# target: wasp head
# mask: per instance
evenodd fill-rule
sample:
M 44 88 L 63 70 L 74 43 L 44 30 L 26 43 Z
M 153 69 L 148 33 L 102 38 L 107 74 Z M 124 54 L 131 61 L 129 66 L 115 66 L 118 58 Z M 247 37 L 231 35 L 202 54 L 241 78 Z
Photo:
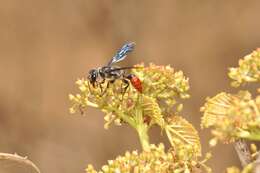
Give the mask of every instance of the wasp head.
M 98 70 L 97 69 L 93 69 L 89 71 L 88 79 L 93 86 L 95 86 L 95 82 L 97 81 L 98 74 Z

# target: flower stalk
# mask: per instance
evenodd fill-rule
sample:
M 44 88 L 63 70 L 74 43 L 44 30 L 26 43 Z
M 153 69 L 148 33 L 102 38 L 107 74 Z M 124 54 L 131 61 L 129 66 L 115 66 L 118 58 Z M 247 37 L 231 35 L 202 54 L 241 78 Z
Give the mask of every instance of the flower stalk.
M 148 127 L 144 124 L 139 124 L 136 128 L 136 129 L 138 133 L 139 138 L 142 148 L 144 151 L 148 151 L 150 150 L 150 146 L 148 132 Z

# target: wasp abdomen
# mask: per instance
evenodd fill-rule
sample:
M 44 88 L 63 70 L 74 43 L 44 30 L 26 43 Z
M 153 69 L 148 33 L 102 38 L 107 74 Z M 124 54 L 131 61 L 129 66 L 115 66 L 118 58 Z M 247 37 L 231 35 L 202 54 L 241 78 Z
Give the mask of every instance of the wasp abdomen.
M 136 76 L 132 74 L 128 75 L 127 77 L 130 81 L 134 88 L 141 93 L 142 93 L 142 83 L 140 79 Z

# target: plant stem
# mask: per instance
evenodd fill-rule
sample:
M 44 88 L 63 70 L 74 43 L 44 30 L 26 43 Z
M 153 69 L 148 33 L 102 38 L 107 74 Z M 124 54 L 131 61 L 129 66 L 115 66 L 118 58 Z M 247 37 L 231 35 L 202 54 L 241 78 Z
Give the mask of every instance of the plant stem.
M 145 151 L 149 151 L 150 149 L 149 139 L 148 132 L 148 128 L 147 124 L 144 123 L 143 114 L 143 110 L 141 106 L 143 102 L 143 97 L 138 95 L 138 101 L 137 106 L 135 110 L 135 120 L 136 126 L 133 127 L 137 130 L 140 142 L 143 150 Z
M 134 120 L 123 112 L 115 108 L 111 107 L 106 107 L 102 109 L 105 113 L 106 108 L 107 109 L 110 110 L 116 113 L 122 120 L 126 122 L 131 126 L 134 128 L 135 128 L 135 124 Z
M 243 167 L 250 163 L 251 161 L 251 157 L 249 149 L 247 143 L 244 141 L 246 140 L 240 139 L 238 140 L 234 143 L 234 145 L 235 149 L 239 157 L 241 164 Z
M 246 136 L 246 139 L 259 141 L 260 140 L 260 136 L 259 133 L 260 135 L 259 131 L 255 133 L 251 133 L 247 138 Z
M 259 173 L 260 171 L 260 156 L 258 153 L 258 156 L 254 164 L 254 173 Z
M 118 110 L 114 108 L 111 108 L 109 109 L 117 113 L 117 115 L 130 125 L 132 127 L 136 129 L 138 133 L 139 139 L 142 146 L 142 149 L 145 151 L 149 151 L 150 146 L 149 141 L 148 131 L 148 127 L 144 122 L 143 124 L 142 111 L 141 109 L 137 110 L 136 111 L 136 120 L 133 119 L 129 116 Z
M 140 142 L 142 146 L 142 149 L 145 151 L 149 151 L 150 149 L 149 139 L 148 132 L 148 127 L 144 124 L 139 124 L 136 128 L 136 129 L 138 133 Z
M 16 154 L 2 153 L 0 153 L 0 162 L 1 160 L 3 164 L 5 160 L 6 161 L 13 161 L 21 164 L 26 165 L 30 167 L 34 170 L 34 172 L 40 173 L 40 171 L 38 167 L 31 161 L 26 157 L 23 157 Z

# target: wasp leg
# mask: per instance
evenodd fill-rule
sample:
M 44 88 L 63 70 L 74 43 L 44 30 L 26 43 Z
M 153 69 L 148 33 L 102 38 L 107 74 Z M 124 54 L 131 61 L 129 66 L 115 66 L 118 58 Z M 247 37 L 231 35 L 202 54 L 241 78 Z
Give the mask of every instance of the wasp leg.
M 122 81 L 125 85 L 126 83 L 126 86 L 121 88 L 123 89 L 121 90 L 123 90 L 122 93 L 122 101 L 123 99 L 123 98 L 129 86 L 129 81 L 128 80 L 123 78 Z
M 88 83 L 88 87 L 90 92 L 91 92 L 91 88 L 89 82 Z
M 91 88 L 91 84 L 93 88 L 95 88 L 97 83 L 95 82 L 92 83 L 88 82 L 88 86 L 90 94 L 91 93 L 93 93 Z
M 111 79 L 113 80 L 109 80 L 107 83 L 107 86 L 106 87 L 101 94 L 102 97 L 106 92 L 109 87 L 109 85 L 114 83 L 115 81 L 115 79 Z
M 105 78 L 103 78 L 101 82 L 98 83 L 102 96 L 103 95 L 102 92 L 103 94 L 103 89 L 102 85 L 105 83 Z

